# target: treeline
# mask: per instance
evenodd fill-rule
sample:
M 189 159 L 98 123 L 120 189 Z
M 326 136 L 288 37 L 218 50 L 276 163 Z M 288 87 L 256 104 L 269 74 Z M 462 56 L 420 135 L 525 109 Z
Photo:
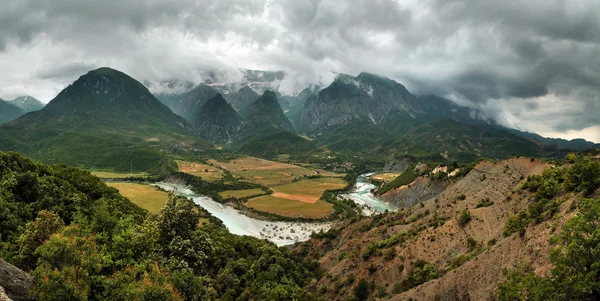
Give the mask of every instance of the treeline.
M 267 241 L 249 237 L 232 235 L 225 228 L 211 223 L 199 226 L 204 211 L 188 199 L 171 195 L 160 214 L 151 214 L 133 204 L 88 172 L 65 166 L 44 166 L 16 154 L 0 152 L 0 257 L 33 274 L 34 280 L 33 295 L 40 300 L 312 300 L 316 298 L 303 289 L 314 275 L 317 264 L 293 257 L 285 250 Z

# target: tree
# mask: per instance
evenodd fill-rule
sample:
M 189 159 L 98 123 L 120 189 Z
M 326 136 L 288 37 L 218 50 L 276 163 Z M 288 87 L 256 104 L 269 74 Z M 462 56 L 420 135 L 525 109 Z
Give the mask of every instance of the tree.
M 369 296 L 369 287 L 368 283 L 365 279 L 361 279 L 354 288 L 353 290 L 354 296 L 355 296 L 357 300 L 364 301 L 362 300 L 367 300 Z
M 25 231 L 18 239 L 19 250 L 17 256 L 14 258 L 17 265 L 26 270 L 31 270 L 35 268 L 38 257 L 34 255 L 35 250 L 43 244 L 53 234 L 59 231 L 65 225 L 62 219 L 52 211 L 42 210 L 39 213 L 35 221 L 27 223 Z

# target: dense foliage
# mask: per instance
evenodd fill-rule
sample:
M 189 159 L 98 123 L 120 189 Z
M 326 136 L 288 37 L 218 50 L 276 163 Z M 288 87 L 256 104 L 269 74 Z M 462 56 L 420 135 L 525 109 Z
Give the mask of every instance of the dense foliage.
M 206 213 L 191 201 L 181 197 L 171 196 L 159 215 L 149 214 L 136 206 L 87 172 L 63 166 L 46 167 L 18 155 L 0 153 L 0 232 L 2 244 L 2 257 L 31 272 L 34 277 L 33 293 L 41 300 L 287 300 L 310 300 L 315 298 L 303 289 L 312 275 L 316 265 L 292 257 L 284 250 L 267 241 L 233 235 L 221 226 L 213 224 L 199 226 L 200 217 Z

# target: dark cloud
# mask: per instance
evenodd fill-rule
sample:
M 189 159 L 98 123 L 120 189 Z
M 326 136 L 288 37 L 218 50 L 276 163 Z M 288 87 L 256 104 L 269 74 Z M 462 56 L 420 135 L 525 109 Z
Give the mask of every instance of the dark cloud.
M 486 116 L 507 125 L 548 133 L 582 131 L 600 123 L 593 109 L 599 109 L 600 81 L 600 3 L 596 0 L 532 0 L 500 1 L 478 0 L 316 0 L 294 1 L 254 0 L 123 0 L 88 1 L 72 0 L 38 1 L 34 0 L 4 0 L 0 12 L 0 69 L 0 96 L 7 98 L 26 92 L 48 100 L 70 81 L 94 66 L 113 66 L 146 81 L 176 80 L 198 82 L 215 71 L 232 80 L 240 77 L 239 68 L 283 70 L 289 75 L 280 86 L 291 94 L 309 84 L 324 84 L 333 79 L 332 71 L 354 74 L 364 71 L 385 75 L 402 82 L 414 93 L 435 93 L 483 111 Z

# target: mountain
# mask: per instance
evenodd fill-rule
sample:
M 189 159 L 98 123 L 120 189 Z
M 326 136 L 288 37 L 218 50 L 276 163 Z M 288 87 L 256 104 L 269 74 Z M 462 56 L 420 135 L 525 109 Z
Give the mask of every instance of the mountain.
M 448 118 L 440 118 L 416 128 L 397 139 L 389 140 L 379 146 L 378 154 L 390 156 L 409 156 L 425 161 L 448 162 L 456 161 L 464 163 L 473 161 L 479 158 L 505 159 L 515 156 L 534 156 L 557 157 L 565 154 L 553 146 L 514 135 L 505 130 L 489 126 L 479 126 L 463 124 Z
M 279 104 L 276 94 L 271 91 L 265 91 L 260 97 L 253 102 L 250 111 L 248 118 L 244 121 L 237 135 L 237 140 L 231 147 L 236 152 L 266 158 L 276 158 L 278 155 L 285 154 L 291 155 L 297 158 L 302 157 L 308 157 L 315 154 L 324 152 L 315 143 L 303 137 L 297 135 L 290 121 L 283 112 Z
M 8 102 L 22 109 L 25 113 L 41 110 L 44 106 L 44 104 L 35 98 L 30 96 L 22 96 L 14 99 Z
M 583 151 L 593 149 L 600 149 L 600 143 L 597 144 L 593 142 L 582 139 L 577 139 L 569 140 L 558 138 L 549 138 L 533 133 L 521 131 L 514 129 L 507 129 L 512 133 L 518 136 L 530 139 L 553 145 L 561 149 L 567 149 L 577 151 Z
M 311 135 L 317 135 L 327 131 L 329 127 L 342 125 L 352 120 L 359 119 L 367 120 L 374 124 L 379 124 L 391 110 L 399 110 L 412 115 L 425 113 L 419 106 L 417 99 L 408 92 L 404 86 L 390 79 L 364 72 L 353 78 L 347 75 L 339 75 L 331 85 L 308 98 L 301 114 L 300 121 L 301 130 Z
M 142 84 L 125 74 L 109 68 L 101 68 L 84 74 L 72 84 L 63 90 L 41 110 L 29 113 L 8 124 L 0 125 L 0 149 L 21 152 L 47 162 L 60 162 L 92 168 L 122 171 L 155 171 L 171 163 L 165 151 L 180 150 L 189 151 L 212 148 L 210 144 L 203 140 L 193 133 L 193 126 L 175 114 L 153 96 Z
M 196 115 L 204 103 L 209 99 L 215 96 L 219 92 L 211 86 L 201 83 L 193 89 L 185 93 L 177 95 L 163 95 L 161 99 L 165 105 L 166 105 L 175 113 L 190 122 L 193 122 Z
M 247 85 L 243 85 L 239 90 L 224 95 L 225 99 L 243 116 L 248 116 L 252 104 L 255 100 L 259 98 L 259 94 L 257 93 L 251 88 Z
M 22 109 L 9 102 L 0 99 L 0 124 L 12 121 L 25 113 Z
M 231 105 L 225 100 L 221 94 L 216 94 L 203 105 L 197 114 L 192 124 L 195 128 L 197 133 L 202 137 L 211 141 L 218 142 L 231 142 L 235 134 L 242 123 L 242 118 Z
M 295 131 L 291 123 L 282 110 L 280 106 L 275 93 L 271 91 L 265 91 L 261 96 L 252 103 L 248 117 L 242 127 L 240 135 L 245 136 L 252 132 L 261 131 L 265 129 L 279 129 L 295 133 Z

